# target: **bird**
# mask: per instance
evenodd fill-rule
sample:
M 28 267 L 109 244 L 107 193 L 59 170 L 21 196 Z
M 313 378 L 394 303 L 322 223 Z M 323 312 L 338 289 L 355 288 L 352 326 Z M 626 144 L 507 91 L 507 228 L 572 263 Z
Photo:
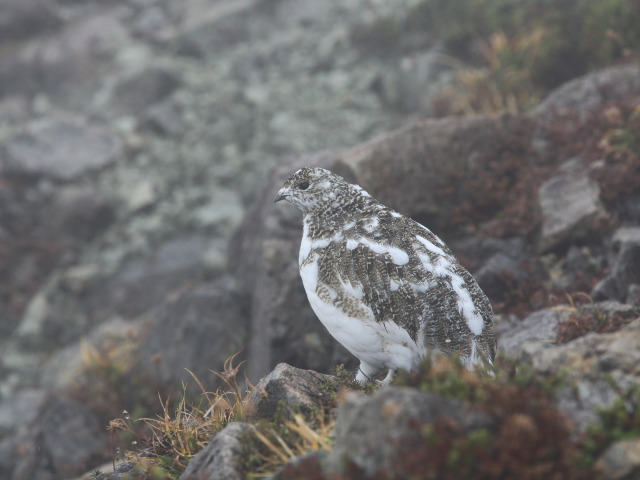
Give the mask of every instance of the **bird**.
M 490 302 L 473 277 L 457 260 L 450 249 L 428 228 L 380 203 L 361 187 L 324 168 L 304 167 L 289 176 L 275 196 L 274 203 L 285 200 L 303 212 L 303 230 L 298 259 L 300 275 L 311 308 L 332 337 L 360 361 L 355 378 L 360 383 L 369 383 L 386 372 L 381 384 L 389 384 L 397 370 L 414 371 L 428 355 L 458 356 L 469 370 L 478 365 L 493 366 L 497 345 L 493 324 L 493 310 Z

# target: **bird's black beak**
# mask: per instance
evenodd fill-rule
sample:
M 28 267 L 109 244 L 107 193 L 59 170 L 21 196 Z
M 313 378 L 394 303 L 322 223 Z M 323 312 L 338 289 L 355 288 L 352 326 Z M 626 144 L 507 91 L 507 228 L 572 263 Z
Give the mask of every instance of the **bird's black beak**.
M 279 191 L 275 197 L 274 202 L 275 203 L 279 201 L 283 200 L 289 195 L 280 192 Z

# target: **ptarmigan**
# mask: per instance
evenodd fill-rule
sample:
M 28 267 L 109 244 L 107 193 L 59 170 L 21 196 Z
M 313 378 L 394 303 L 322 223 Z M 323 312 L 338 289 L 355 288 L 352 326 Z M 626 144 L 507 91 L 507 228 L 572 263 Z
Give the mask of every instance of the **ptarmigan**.
M 413 370 L 430 351 L 451 355 L 457 354 L 468 367 L 485 362 L 492 365 L 496 350 L 491 304 L 469 272 L 461 266 L 447 246 L 427 228 L 381 204 L 359 186 L 347 183 L 343 178 L 325 169 L 304 167 L 290 176 L 276 195 L 275 201 L 286 200 L 303 211 L 303 234 L 299 256 L 300 275 L 312 309 L 333 337 L 361 361 L 356 379 L 361 382 L 371 381 L 382 369 L 389 369 L 383 383 L 388 383 L 397 369 Z

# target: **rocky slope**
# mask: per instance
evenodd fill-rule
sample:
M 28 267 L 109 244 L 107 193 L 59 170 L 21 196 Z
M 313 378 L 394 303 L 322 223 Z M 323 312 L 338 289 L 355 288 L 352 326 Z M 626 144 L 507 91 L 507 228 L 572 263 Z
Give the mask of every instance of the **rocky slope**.
M 639 68 L 616 66 L 575 80 L 554 91 L 531 114 L 428 119 L 428 92 L 446 72 L 432 57 L 438 43 L 426 37 L 403 49 L 402 56 L 383 55 L 357 34 L 381 16 L 402 14 L 382 1 L 317 2 L 313 1 L 125 0 L 110 3 L 57 0 L 44 8 L 37 1 L 5 1 L 0 18 L 0 333 L 0 477 L 14 480 L 71 478 L 114 457 L 104 425 L 123 411 L 158 409 L 156 391 L 168 394 L 185 381 L 197 392 L 187 368 L 214 389 L 219 385 L 210 370 L 221 370 L 225 359 L 241 349 L 249 379 L 255 383 L 281 362 L 325 373 L 354 360 L 327 335 L 308 307 L 295 265 L 300 234 L 299 215 L 290 208 L 272 208 L 272 197 L 285 176 L 300 165 L 326 166 L 359 183 L 380 200 L 429 226 L 450 244 L 494 302 L 502 351 L 542 375 L 565 370 L 564 383 L 553 394 L 554 407 L 571 419 L 575 436 L 598 420 L 596 407 L 610 407 L 639 381 L 640 225 Z M 413 433 L 389 428 L 390 441 L 369 444 L 381 409 L 399 422 L 433 423 L 432 409 L 451 415 L 445 401 L 410 384 L 406 387 L 345 399 L 332 454 L 302 460 L 323 475 L 338 475 L 339 459 L 346 455 L 365 478 L 384 478 L 408 452 L 387 447 Z M 615 442 L 599 459 L 604 478 L 632 478 L 637 472 L 637 439 Z M 217 435 L 209 448 L 210 460 L 195 462 L 185 476 L 237 458 L 240 423 Z M 464 431 L 497 428 L 496 412 L 482 415 L 466 407 L 455 417 Z M 292 403 L 307 402 L 293 387 Z M 245 475 L 237 462 L 228 477 Z

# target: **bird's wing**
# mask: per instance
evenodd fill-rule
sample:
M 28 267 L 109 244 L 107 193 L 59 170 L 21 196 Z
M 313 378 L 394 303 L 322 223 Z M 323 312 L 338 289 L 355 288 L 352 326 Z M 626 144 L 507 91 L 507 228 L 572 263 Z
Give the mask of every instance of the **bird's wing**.
M 428 346 L 452 353 L 468 354 L 470 338 L 487 326 L 491 328 L 491 306 L 473 278 L 457 261 L 446 246 L 428 230 L 413 221 L 393 237 L 379 229 L 369 231 L 355 228 L 335 245 L 331 256 L 327 256 L 326 267 L 320 266 L 320 282 L 339 286 L 338 301 L 344 303 L 355 300 L 363 302 L 370 308 L 374 320 L 378 322 L 390 321 L 404 328 L 415 341 L 421 329 Z

